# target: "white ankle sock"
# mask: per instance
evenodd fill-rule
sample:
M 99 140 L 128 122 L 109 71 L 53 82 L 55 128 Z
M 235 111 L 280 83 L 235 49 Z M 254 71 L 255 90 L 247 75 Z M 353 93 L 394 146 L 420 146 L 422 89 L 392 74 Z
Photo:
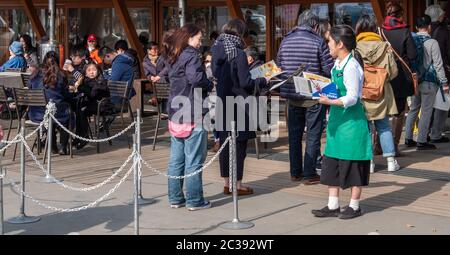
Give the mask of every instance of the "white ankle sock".
M 338 197 L 329 196 L 328 207 L 330 210 L 334 210 L 339 208 L 339 201 Z
M 349 207 L 350 207 L 355 210 L 355 211 L 359 209 L 359 200 L 357 200 L 351 199 L 350 202 Z
M 388 157 L 387 160 L 387 162 L 391 162 L 395 161 L 395 158 L 393 157 Z

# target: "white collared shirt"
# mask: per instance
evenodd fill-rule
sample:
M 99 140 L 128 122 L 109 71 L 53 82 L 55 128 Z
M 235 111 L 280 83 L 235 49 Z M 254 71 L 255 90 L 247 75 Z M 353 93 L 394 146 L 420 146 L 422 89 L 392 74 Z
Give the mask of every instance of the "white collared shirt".
M 342 61 L 336 60 L 334 67 L 337 70 L 341 70 L 347 62 L 347 64 L 344 70 L 343 76 L 344 80 L 344 85 L 347 91 L 346 96 L 338 98 L 343 102 L 344 108 L 350 107 L 356 104 L 358 100 L 362 97 L 362 88 L 364 80 L 364 72 L 362 68 L 358 62 L 354 57 L 348 61 L 350 54 Z

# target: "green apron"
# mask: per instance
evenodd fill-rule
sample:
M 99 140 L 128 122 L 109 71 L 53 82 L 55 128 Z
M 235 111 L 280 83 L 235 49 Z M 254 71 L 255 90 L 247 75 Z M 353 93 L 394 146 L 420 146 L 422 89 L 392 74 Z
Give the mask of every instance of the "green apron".
M 359 98 L 357 103 L 347 109 L 341 106 L 337 106 L 331 105 L 330 108 L 329 120 L 327 126 L 326 145 L 324 155 L 328 157 L 344 160 L 372 160 L 372 142 L 367 119 L 361 102 Z M 344 82 L 344 78 L 343 76 L 344 70 L 350 60 L 354 56 L 350 55 L 342 70 L 332 69 L 332 81 L 338 86 L 338 94 L 341 96 L 345 96 L 347 92 Z

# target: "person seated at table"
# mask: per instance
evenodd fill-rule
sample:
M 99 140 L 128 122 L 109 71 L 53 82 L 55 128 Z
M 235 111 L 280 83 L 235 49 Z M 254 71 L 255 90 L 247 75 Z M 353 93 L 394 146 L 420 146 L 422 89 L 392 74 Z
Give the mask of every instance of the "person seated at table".
M 89 55 L 90 59 L 100 65 L 103 61 L 101 57 L 99 55 L 99 50 L 97 36 L 94 34 L 90 34 L 87 39 L 87 48 L 89 52 Z
M 104 79 L 106 80 L 110 80 L 112 73 L 112 63 L 115 58 L 117 55 L 117 54 L 114 50 L 110 49 L 106 49 L 103 59 L 102 68 L 102 74 Z
M 70 61 L 66 61 L 66 62 L 63 67 L 63 70 L 68 72 L 72 75 L 72 79 L 68 83 L 73 86 L 76 82 L 81 83 L 81 80 L 83 76 L 82 71 L 83 73 L 84 66 L 88 63 L 87 56 L 87 51 L 85 47 L 81 45 L 77 45 L 72 48 L 70 54 Z
M 135 55 L 136 51 L 128 48 L 128 43 L 124 40 L 120 40 L 116 42 L 114 49 L 115 48 L 117 55 L 112 62 L 112 70 L 110 80 L 113 81 L 124 81 L 128 82 L 128 85 L 131 89 L 129 96 L 129 98 L 133 97 L 136 93 L 132 86 L 133 86 L 133 80 L 140 77 L 139 67 L 140 65 Z
M 151 77 L 156 77 L 162 68 L 164 64 L 161 60 L 159 52 L 159 45 L 155 42 L 151 41 L 153 42 L 150 42 L 148 47 L 146 47 L 146 51 L 147 55 L 145 57 L 143 62 L 144 72 L 145 76 L 150 80 L 155 79 Z
M 13 41 L 9 48 L 10 57 L 9 60 L 5 62 L 1 67 L 0 65 L 0 72 L 4 72 L 7 68 L 18 68 L 25 69 L 27 66 L 27 62 L 23 55 L 24 55 L 24 53 L 23 48 L 21 43 L 17 41 Z
M 99 102 L 103 100 L 100 110 L 100 115 L 103 119 L 101 126 L 105 127 L 111 123 L 115 118 L 109 115 L 114 114 L 114 107 L 109 99 L 110 93 L 107 85 L 107 81 L 103 78 L 100 66 L 93 62 L 89 62 L 85 67 L 83 73 L 83 82 L 78 86 L 71 86 L 70 90 L 77 93 L 78 101 L 76 112 L 76 116 L 77 120 L 76 125 L 76 131 L 79 136 L 88 138 L 89 126 L 88 118 L 93 115 L 97 115 L 97 110 Z M 76 140 L 75 143 L 76 148 L 79 149 L 83 148 L 88 142 Z
M 22 34 L 19 38 L 20 41 L 23 47 L 24 52 L 24 56 L 27 62 L 28 67 L 31 67 L 29 66 L 33 65 L 35 66 L 39 64 L 37 49 L 32 45 L 32 37 L 27 34 Z
M 68 88 L 68 83 L 67 78 L 59 67 L 59 58 L 56 52 L 50 50 L 45 56 L 43 60 L 42 67 L 38 69 L 30 76 L 29 89 L 44 89 L 46 96 L 49 101 L 53 101 L 56 105 L 57 109 L 55 116 L 60 123 L 67 127 L 69 123 L 69 106 L 66 102 L 70 101 L 71 97 Z M 52 133 L 52 151 L 55 153 L 59 152 L 60 155 L 67 155 L 69 134 L 63 130 L 57 124 L 53 124 L 54 129 Z M 29 106 L 28 116 L 32 122 L 38 123 L 42 123 L 46 108 L 38 106 Z M 56 139 L 56 130 L 59 130 L 60 136 L 60 147 L 58 151 Z

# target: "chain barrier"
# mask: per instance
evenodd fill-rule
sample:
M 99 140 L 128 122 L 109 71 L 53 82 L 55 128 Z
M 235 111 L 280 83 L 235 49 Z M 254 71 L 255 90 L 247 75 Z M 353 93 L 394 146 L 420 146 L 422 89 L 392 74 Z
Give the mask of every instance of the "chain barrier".
M 201 172 L 212 164 L 220 154 L 225 147 L 229 142 L 231 139 L 231 137 L 228 137 L 224 142 L 216 154 L 212 157 L 208 163 L 204 164 L 204 166 L 198 170 L 189 174 L 182 176 L 175 176 L 169 175 L 160 171 L 157 169 L 152 167 L 148 162 L 143 159 L 141 155 L 137 154 L 138 158 L 141 159 L 137 162 L 141 161 L 147 168 L 156 173 L 159 175 L 161 175 L 171 179 L 183 179 L 188 178 L 200 173 Z
M 229 192 L 233 192 L 233 181 L 232 177 L 233 175 L 232 168 L 233 164 L 232 157 L 234 149 L 235 148 L 233 143 L 234 143 L 233 139 L 230 138 L 232 138 L 230 135 L 229 150 L 228 156 L 229 160 L 229 174 L 228 178 L 229 182 Z
M 123 130 L 116 134 L 110 137 L 105 138 L 101 139 L 90 139 L 83 137 L 80 136 L 74 133 L 67 128 L 58 121 L 55 116 L 51 115 L 50 116 L 55 122 L 60 127 L 71 136 L 80 140 L 88 142 L 97 143 L 107 142 L 123 135 L 124 134 L 135 125 L 136 125 L 136 121 L 133 122 L 127 127 Z
M 68 209 L 64 208 L 60 208 L 48 205 L 44 203 L 39 200 L 32 197 L 32 196 L 20 189 L 16 183 L 11 181 L 10 182 L 13 188 L 19 193 L 25 197 L 29 199 L 38 205 L 42 207 L 53 211 L 62 212 L 77 212 L 91 208 L 95 207 L 96 206 L 101 202 L 103 201 L 116 191 L 121 185 L 129 176 L 133 171 L 135 169 L 133 169 L 136 164 L 136 162 L 135 161 L 129 170 L 119 182 L 110 190 L 104 195 L 98 199 L 93 202 L 92 202 L 87 205 L 75 208 Z
M 125 167 L 129 163 L 136 153 L 134 152 L 130 154 L 126 160 L 114 174 L 102 182 L 94 186 L 93 186 L 86 188 L 81 188 L 69 186 L 50 175 L 54 180 L 55 178 L 55 183 L 66 189 L 79 192 L 86 192 L 94 190 L 99 188 L 110 182 L 117 176 L 122 172 Z M 43 165 L 40 162 L 36 157 L 24 139 L 22 139 L 22 141 L 28 153 L 31 157 L 40 170 L 45 174 L 47 174 L 47 172 Z

